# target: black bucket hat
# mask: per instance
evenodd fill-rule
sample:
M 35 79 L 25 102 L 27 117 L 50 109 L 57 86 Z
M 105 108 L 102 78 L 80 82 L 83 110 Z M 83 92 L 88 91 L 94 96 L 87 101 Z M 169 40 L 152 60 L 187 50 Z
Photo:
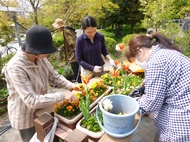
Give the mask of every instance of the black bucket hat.
M 33 54 L 47 54 L 55 52 L 57 50 L 53 44 L 52 37 L 51 33 L 50 32 L 46 27 L 38 25 L 36 25 L 32 27 L 27 31 L 26 36 L 25 48 L 25 52 Z

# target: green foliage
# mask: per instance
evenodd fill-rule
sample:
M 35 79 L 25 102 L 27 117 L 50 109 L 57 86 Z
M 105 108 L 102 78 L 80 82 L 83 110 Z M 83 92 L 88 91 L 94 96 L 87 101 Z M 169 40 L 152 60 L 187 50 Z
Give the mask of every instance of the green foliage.
M 129 76 L 124 76 L 121 81 L 122 82 L 120 88 L 123 90 L 119 93 L 126 95 L 128 95 L 128 94 L 142 83 L 142 78 L 138 76 L 134 75 L 127 75 Z M 126 84 L 126 86 L 123 85 Z
M 52 36 L 53 38 L 53 42 L 56 48 L 57 47 L 58 48 L 64 43 L 63 34 L 62 32 L 58 32 L 56 33 Z
M 0 45 L 3 46 L 7 45 L 7 43 L 13 40 L 14 36 L 13 35 L 12 37 L 13 33 L 10 27 L 6 26 L 1 27 L 2 29 L 0 31 L 1 31 L 0 34 L 0 39 L 3 39 L 5 41 L 1 42 L 0 41 Z
M 73 69 L 72 71 L 71 65 L 68 65 L 66 69 L 66 65 L 62 64 L 60 61 L 55 59 L 56 60 L 50 60 L 52 67 L 61 75 L 65 76 L 66 77 L 68 75 L 73 74 Z
M 122 76 L 120 75 L 116 76 L 116 77 L 111 74 L 105 73 L 107 74 L 102 75 L 100 79 L 101 82 L 106 85 L 110 86 L 114 86 L 115 83 L 115 87 L 119 90 L 114 90 L 121 94 L 127 95 L 139 85 L 142 83 L 143 79 L 141 76 L 133 75 L 127 75 L 127 74 Z
M 85 120 L 88 120 L 90 116 L 90 102 L 89 95 L 87 92 L 85 98 L 86 99 L 80 98 L 80 104 L 79 102 L 80 106 L 80 110 L 81 110 Z
M 7 98 L 8 96 L 8 90 L 6 88 L 2 88 L 1 90 L 0 88 L 0 98 Z
M 178 46 L 179 44 L 179 47 L 181 47 L 183 51 L 183 52 L 186 56 L 190 57 L 190 31 L 185 31 L 187 32 L 182 32 L 179 34 L 180 35 L 175 38 L 175 42 Z
M 157 1 L 151 0 L 140 0 L 141 6 L 142 6 L 141 10 L 145 16 L 144 15 L 143 23 L 144 27 L 149 28 L 153 28 L 157 30 L 158 26 L 159 28 L 161 24 L 167 20 L 171 20 L 181 18 L 183 19 L 186 15 L 189 15 L 186 13 L 189 13 L 189 10 L 185 8 L 189 7 L 188 0 L 169 0 L 171 1 L 165 0 L 161 0 Z
M 109 37 L 105 37 L 106 46 L 108 51 L 111 56 L 116 57 L 116 50 L 115 49 L 116 43 L 115 39 Z
M 188 57 L 190 58 L 190 47 L 189 47 L 187 48 L 186 49 L 186 50 L 184 54 Z
M 11 25 L 13 22 L 11 21 L 9 16 L 7 12 L 0 11 L 0 18 L 1 16 L 0 21 L 0 40 L 1 38 L 0 43 L 0 45 L 3 46 L 7 45 L 8 42 L 12 41 L 14 37 L 14 32 L 16 31 L 12 30 Z
M 73 73 L 71 66 L 68 66 L 66 70 L 65 66 L 64 65 L 64 67 L 60 67 L 55 70 L 60 74 L 64 76 L 66 76 Z
M 1 107 L 0 110 L 0 116 L 6 112 L 7 112 L 7 107 L 5 106 L 3 107 Z
M 0 70 L 2 70 L 3 66 L 8 63 L 8 61 L 15 55 L 13 54 L 9 54 L 4 57 L 0 58 Z
M 179 46 L 184 52 L 184 54 L 188 56 L 189 58 L 190 56 L 188 55 L 190 55 L 189 53 L 190 49 L 189 51 L 190 47 L 190 31 L 182 31 L 180 27 L 176 24 L 174 23 L 170 23 L 168 24 L 164 24 L 166 25 L 162 26 L 162 29 L 159 29 L 159 32 L 165 35 L 170 39 L 171 39 L 171 41 Z
M 124 44 L 128 44 L 129 40 L 137 34 L 128 34 L 130 35 L 125 35 L 127 36 L 123 37 L 122 41 Z
M 100 127 L 98 122 L 96 118 L 96 114 L 97 113 L 93 112 L 90 117 L 86 120 L 87 119 L 82 119 L 81 125 L 82 124 L 81 126 L 93 132 L 98 132 L 102 130 L 101 127 Z M 99 111 L 98 114 L 99 119 L 101 124 L 103 124 L 103 119 L 102 112 Z
M 103 29 L 101 29 L 97 31 L 101 33 L 106 37 L 114 38 L 115 37 L 114 33 L 108 31 Z

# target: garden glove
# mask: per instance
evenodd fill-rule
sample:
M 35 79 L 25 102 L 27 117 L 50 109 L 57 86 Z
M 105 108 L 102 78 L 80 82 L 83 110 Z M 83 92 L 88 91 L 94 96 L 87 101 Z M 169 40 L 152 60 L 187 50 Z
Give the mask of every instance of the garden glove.
M 133 98 L 140 97 L 145 93 L 145 91 L 144 93 L 145 87 L 143 86 L 141 87 L 140 87 L 132 91 L 132 92 L 128 95 Z
M 93 71 L 97 73 L 102 72 L 102 67 L 100 66 L 94 66 L 94 67 Z

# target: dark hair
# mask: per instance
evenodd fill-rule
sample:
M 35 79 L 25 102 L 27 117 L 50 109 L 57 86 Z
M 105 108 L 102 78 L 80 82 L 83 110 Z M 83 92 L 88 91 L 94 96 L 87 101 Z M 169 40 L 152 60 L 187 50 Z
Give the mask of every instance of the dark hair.
M 155 45 L 159 44 L 162 48 L 175 50 L 181 52 L 182 52 L 180 48 L 176 45 L 171 42 L 170 39 L 169 39 L 165 36 L 159 33 L 154 33 L 152 37 L 147 36 L 143 34 L 139 34 L 135 36 L 129 41 L 128 45 L 128 49 L 126 53 L 126 56 L 129 61 L 131 61 L 131 59 L 135 57 L 137 53 L 137 48 L 143 48 L 141 47 L 150 48 L 153 46 L 151 45 Z
M 147 34 L 150 34 L 154 32 L 154 30 L 152 29 L 148 29 L 147 32 Z
M 82 28 L 81 26 L 82 30 L 84 30 L 89 27 L 97 27 L 97 25 L 96 21 L 93 17 L 89 16 L 86 16 L 82 21 Z

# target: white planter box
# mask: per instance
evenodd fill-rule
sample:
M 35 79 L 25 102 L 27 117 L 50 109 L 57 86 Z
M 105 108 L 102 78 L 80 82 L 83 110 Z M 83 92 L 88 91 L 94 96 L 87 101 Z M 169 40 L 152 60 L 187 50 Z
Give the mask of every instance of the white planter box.
M 83 132 L 89 136 L 93 138 L 101 138 L 102 136 L 105 132 L 103 130 L 99 132 L 93 132 L 87 129 L 82 127 L 80 124 L 82 120 L 83 119 L 85 118 L 83 118 L 77 123 L 76 128 L 77 129 Z M 93 108 L 90 112 L 91 113 L 95 111 L 97 106 Z
M 67 124 L 73 124 L 77 122 L 81 119 L 83 115 L 82 116 L 82 112 L 80 112 L 77 116 L 72 119 L 67 119 L 67 118 L 60 115 L 55 112 L 54 111 L 54 116 L 58 118 L 58 120 Z M 105 94 L 109 94 L 112 90 L 111 86 L 110 88 L 109 86 L 108 89 L 99 97 L 92 103 L 90 105 L 90 109 L 94 108 L 97 104 L 104 96 Z

